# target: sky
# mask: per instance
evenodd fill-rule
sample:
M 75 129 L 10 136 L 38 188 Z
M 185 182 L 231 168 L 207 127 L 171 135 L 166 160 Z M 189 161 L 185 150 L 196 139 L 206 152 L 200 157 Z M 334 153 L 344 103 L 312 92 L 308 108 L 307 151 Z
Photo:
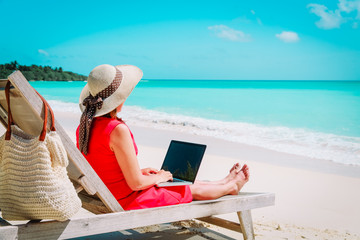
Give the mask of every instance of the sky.
M 107 0 L 100 1 L 48 0 L 38 1 L 0 0 L 0 64 L 16 60 L 21 66 L 34 64 L 56 67 L 86 75 L 96 66 L 102 64 L 131 64 L 140 67 L 144 73 L 144 79 L 211 79 L 256 80 L 360 80 L 360 0 L 251 0 L 196 1 L 192 0 L 137 1 Z

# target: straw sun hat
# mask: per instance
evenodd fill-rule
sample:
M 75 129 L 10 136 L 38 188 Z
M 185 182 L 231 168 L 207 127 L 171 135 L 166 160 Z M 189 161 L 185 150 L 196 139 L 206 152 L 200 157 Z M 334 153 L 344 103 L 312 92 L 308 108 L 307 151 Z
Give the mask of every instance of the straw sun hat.
M 122 76 L 120 84 L 116 90 L 109 96 L 103 100 L 102 107 L 96 110 L 94 117 L 101 116 L 110 112 L 116 108 L 125 101 L 139 81 L 140 81 L 143 75 L 142 71 L 138 67 L 130 65 L 119 65 L 115 66 L 104 64 L 96 67 L 91 71 L 88 77 L 87 83 L 80 94 L 79 103 L 81 111 L 84 112 L 85 108 L 86 108 L 83 104 L 84 99 L 90 95 L 95 96 L 102 91 L 108 87 L 114 80 L 117 75 L 117 69 L 120 71 Z

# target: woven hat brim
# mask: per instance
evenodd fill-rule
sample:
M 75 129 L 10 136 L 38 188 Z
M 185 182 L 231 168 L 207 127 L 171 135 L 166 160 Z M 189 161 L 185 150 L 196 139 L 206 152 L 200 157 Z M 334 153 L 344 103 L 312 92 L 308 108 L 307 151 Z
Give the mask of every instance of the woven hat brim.
M 101 109 L 97 109 L 94 117 L 102 116 L 112 111 L 125 101 L 131 93 L 135 87 L 141 79 L 143 75 L 142 71 L 138 67 L 131 65 L 117 65 L 116 67 L 122 72 L 123 78 L 121 83 L 118 89 L 110 96 L 103 101 L 103 105 Z M 85 98 L 90 95 L 89 87 L 87 83 L 80 94 L 79 102 L 79 106 L 82 113 L 85 109 L 85 107 L 82 103 Z

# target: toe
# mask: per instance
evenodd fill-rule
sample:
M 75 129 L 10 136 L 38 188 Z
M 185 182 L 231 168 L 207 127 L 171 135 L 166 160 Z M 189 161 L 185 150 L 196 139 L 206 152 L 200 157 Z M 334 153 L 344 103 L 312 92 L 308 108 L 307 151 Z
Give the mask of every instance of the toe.
M 240 165 L 241 164 L 238 163 L 234 164 L 230 170 L 231 173 L 233 170 L 237 170 L 235 171 L 238 172 L 237 168 L 238 169 Z
M 244 170 L 248 169 L 247 163 L 246 165 L 245 163 L 241 169 L 241 171 L 246 171 Z

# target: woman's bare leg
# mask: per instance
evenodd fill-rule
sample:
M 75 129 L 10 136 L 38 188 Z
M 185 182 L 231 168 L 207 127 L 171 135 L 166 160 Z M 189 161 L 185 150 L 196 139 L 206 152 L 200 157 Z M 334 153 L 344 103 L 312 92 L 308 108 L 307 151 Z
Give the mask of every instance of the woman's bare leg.
M 224 183 L 204 182 L 196 182 L 192 185 L 190 187 L 192 193 L 193 199 L 198 200 L 206 200 L 215 199 L 228 194 L 236 195 L 241 189 L 244 185 L 249 179 L 250 175 L 248 166 L 244 165 L 241 170 L 237 173 L 232 175 L 232 178 L 227 179 L 228 181 Z M 230 171 L 230 175 L 232 174 Z
M 236 191 L 237 193 L 237 186 L 235 182 L 230 182 L 226 184 L 198 184 L 196 183 L 190 186 L 191 192 L 194 200 L 206 200 L 215 199 L 225 195 L 231 194 L 235 194 Z

